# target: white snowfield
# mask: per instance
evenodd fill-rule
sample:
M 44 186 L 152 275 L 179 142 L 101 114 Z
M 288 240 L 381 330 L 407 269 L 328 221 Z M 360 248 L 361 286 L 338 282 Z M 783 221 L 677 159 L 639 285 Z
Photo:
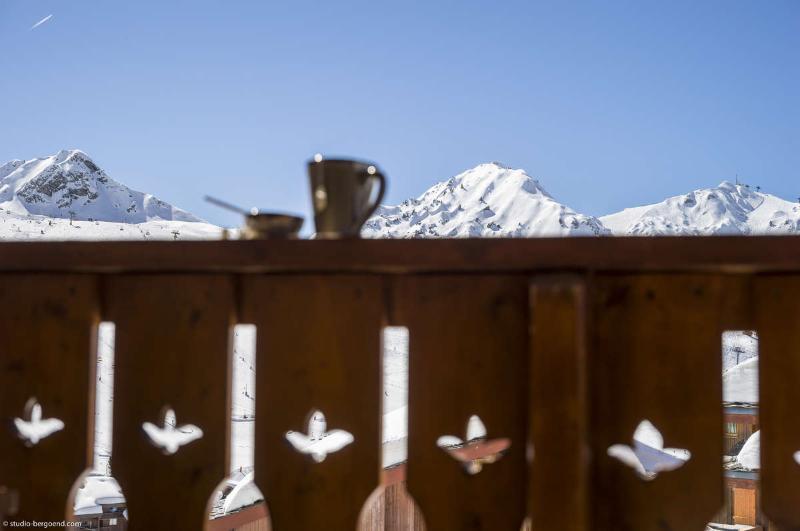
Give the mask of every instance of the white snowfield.
M 723 402 L 730 403 L 758 404 L 759 400 L 758 387 L 758 357 L 756 356 L 728 369 L 723 372 Z
M 134 224 L 94 221 L 72 221 L 68 219 L 29 215 L 21 216 L 0 209 L 0 241 L 89 241 L 106 240 L 110 241 L 125 240 L 201 240 L 218 239 L 222 237 L 223 230 L 213 225 L 199 222 L 153 221 Z
M 760 469 L 760 431 L 755 431 L 747 440 L 736 457 L 737 463 L 746 469 L 751 471 Z

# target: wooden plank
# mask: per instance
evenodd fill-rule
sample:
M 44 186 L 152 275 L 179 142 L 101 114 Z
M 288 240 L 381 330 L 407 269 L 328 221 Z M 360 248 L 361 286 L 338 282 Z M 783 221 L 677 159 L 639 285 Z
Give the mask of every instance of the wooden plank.
M 98 319 L 95 278 L 84 276 L 0 275 L 0 385 L 0 415 L 6 424 L 0 433 L 0 483 L 16 493 L 19 510 L 10 517 L 17 521 L 26 520 L 62 521 L 72 509 L 68 502 L 73 484 L 91 463 L 93 439 L 94 399 L 94 344 Z M 42 418 L 58 418 L 64 423 L 63 429 L 48 436 L 30 448 L 18 437 L 12 418 L 28 420 L 23 413 L 27 401 L 35 397 L 42 409 Z
M 800 276 L 766 276 L 757 278 L 755 286 L 757 321 L 759 340 L 760 443 L 762 506 L 767 517 L 783 531 L 800 530 L 800 463 L 795 462 L 793 455 L 800 450 L 800 425 L 797 421 L 797 405 L 800 401 L 800 295 Z
M 519 530 L 525 517 L 526 489 L 527 354 L 528 350 L 527 279 L 520 277 L 492 276 L 427 276 L 401 279 L 396 295 L 400 324 L 407 326 L 410 334 L 408 476 L 408 491 L 422 511 L 427 530 Z M 439 436 L 452 435 L 464 440 L 467 422 L 471 415 L 478 415 L 486 427 L 489 440 L 508 438 L 511 443 L 508 453 L 471 476 L 462 464 L 437 445 Z
M 359 519 L 358 531 L 426 531 L 423 516 L 407 491 L 404 480 L 394 483 L 382 485 L 379 490 L 375 491 L 365 506 Z
M 492 272 L 497 273 L 566 270 L 679 272 L 697 271 L 752 272 L 800 272 L 800 249 L 794 236 L 743 237 L 725 236 L 721 237 L 704 236 L 700 237 L 576 238 L 387 240 L 199 241 L 154 242 L 0 242 L 0 271 L 35 272 L 235 272 L 240 273 L 279 272 L 420 273 Z
M 406 466 L 404 462 L 398 465 L 383 469 L 380 487 L 374 491 L 362 510 L 359 520 L 358 531 L 425 531 L 424 518 L 418 507 L 407 491 L 405 478 L 406 474 Z
M 381 281 L 376 277 L 344 276 L 265 276 L 245 278 L 243 285 L 243 320 L 257 325 L 255 481 L 265 494 L 274 530 L 316 529 L 355 530 L 361 509 L 379 482 L 381 433 L 381 333 L 384 312 Z M 326 416 L 327 430 L 342 429 L 353 435 L 355 441 L 318 462 L 294 449 L 285 438 L 288 430 L 308 434 L 309 416 L 313 410 L 320 410 Z
M 561 531 L 585 531 L 590 529 L 589 520 L 589 449 L 586 359 L 586 285 L 580 277 L 562 277 L 537 278 L 531 285 L 531 365 L 529 439 L 529 447 L 534 450 L 529 476 L 528 513 L 532 520 L 532 529 L 557 529 Z
M 116 324 L 112 471 L 122 488 L 127 501 L 131 530 L 169 529 L 174 530 L 196 530 L 204 528 L 208 513 L 207 504 L 215 487 L 228 473 L 230 338 L 234 307 L 232 282 L 225 276 L 165 276 L 120 276 L 109 278 L 106 285 L 107 318 Z M 153 444 L 142 427 L 146 421 L 161 428 L 163 410 L 167 405 L 174 409 L 178 427 L 191 424 L 202 429 L 203 437 L 179 448 L 175 454 L 167 455 Z
M 209 521 L 204 531 L 271 531 L 269 525 L 269 517 L 266 510 L 266 506 L 262 503 L 259 503 Z
M 755 489 L 732 488 L 733 502 L 733 524 L 756 526 L 756 493 Z
M 730 322 L 730 307 L 744 297 L 736 291 L 743 285 L 735 279 L 709 275 L 655 275 L 615 276 L 596 277 L 593 292 L 593 338 L 591 343 L 590 366 L 592 415 L 591 422 L 593 460 L 593 530 L 650 531 L 703 529 L 705 523 L 717 512 L 723 501 L 723 484 L 720 459 L 723 450 L 721 392 L 721 334 Z M 683 448 L 691 451 L 691 459 L 679 469 L 661 473 L 652 481 L 644 481 L 630 468 L 607 454 L 609 446 L 620 444 L 631 446 L 634 432 L 642 419 L 649 419 L 664 437 L 664 447 Z

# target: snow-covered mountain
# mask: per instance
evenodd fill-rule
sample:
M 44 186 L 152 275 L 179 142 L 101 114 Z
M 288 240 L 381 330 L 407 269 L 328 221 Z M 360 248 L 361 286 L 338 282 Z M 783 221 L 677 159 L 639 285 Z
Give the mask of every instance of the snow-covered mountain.
M 487 163 L 478 166 L 433 186 L 416 199 L 409 199 L 396 206 L 382 206 L 364 227 L 362 234 L 367 237 L 415 238 L 420 237 L 484 237 L 495 236 L 518 237 L 541 236 L 589 236 L 609 234 L 597 218 L 581 214 L 558 202 L 544 190 L 540 183 L 521 170 L 508 168 L 498 163 Z
M 0 166 L 0 240 L 19 239 L 188 239 L 219 237 L 220 229 L 151 195 L 136 191 L 112 179 L 81 150 L 63 150 L 54 155 L 30 160 L 13 160 Z
M 482 164 L 433 186 L 418 197 L 393 206 L 382 205 L 364 227 L 362 235 L 373 238 L 499 237 L 637 235 L 787 234 L 800 233 L 800 205 L 740 184 L 724 182 L 717 187 L 697 190 L 650 205 L 629 208 L 599 218 L 575 212 L 549 195 L 539 182 L 520 169 L 512 169 L 495 162 Z M 0 240 L 185 239 L 219 239 L 221 229 L 151 195 L 133 190 L 109 177 L 87 154 L 79 150 L 63 150 L 54 155 L 30 160 L 13 160 L 0 166 Z
M 539 182 L 521 170 L 508 168 L 497 163 L 486 163 L 433 186 L 416 199 L 409 199 L 395 206 L 382 206 L 367 223 L 361 233 L 366 237 L 412 238 L 421 237 L 485 237 L 494 236 L 517 237 L 593 235 L 646 236 L 669 235 L 743 235 L 800 234 L 800 203 L 788 201 L 745 185 L 725 181 L 716 187 L 697 190 L 654 204 L 630 208 L 598 218 L 579 213 L 560 203 L 547 193 Z
M 787 201 L 770 194 L 752 190 L 749 186 L 724 181 L 718 187 L 697 190 L 686 194 L 669 198 L 661 203 L 625 209 L 620 212 L 601 217 L 602 223 L 616 235 L 720 235 L 791 234 L 800 232 L 800 204 Z
M 126 186 L 112 179 L 81 150 L 61 150 L 56 155 L 30 160 L 13 160 L 0 167 L 0 207 L 8 212 L 20 215 L 29 214 L 76 220 L 139 223 L 156 220 L 169 221 L 202 222 L 197 217 L 162 201 L 152 195 L 132 190 Z

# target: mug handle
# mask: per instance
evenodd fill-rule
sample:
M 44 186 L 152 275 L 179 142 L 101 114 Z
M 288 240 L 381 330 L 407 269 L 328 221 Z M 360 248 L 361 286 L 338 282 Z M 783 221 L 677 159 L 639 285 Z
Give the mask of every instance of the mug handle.
M 372 205 L 358 222 L 355 228 L 355 233 L 360 233 L 360 231 L 363 226 L 379 207 L 384 197 L 386 186 L 386 178 L 379 170 L 372 174 L 367 174 L 367 178 L 379 179 L 379 188 L 378 193 Z

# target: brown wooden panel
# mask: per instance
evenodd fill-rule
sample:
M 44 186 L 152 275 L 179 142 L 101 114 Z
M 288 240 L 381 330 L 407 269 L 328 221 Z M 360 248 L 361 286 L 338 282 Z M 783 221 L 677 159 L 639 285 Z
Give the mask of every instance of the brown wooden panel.
M 127 499 L 131 530 L 201 530 L 207 518 L 207 503 L 215 487 L 226 476 L 228 469 L 227 435 L 230 416 L 229 397 L 229 344 L 234 308 L 232 283 L 226 276 L 120 276 L 109 278 L 106 287 L 108 319 L 116 322 L 114 411 L 112 469 Z M 178 425 L 194 424 L 204 431 L 202 438 L 180 447 L 174 455 L 166 455 L 152 444 L 143 429 L 143 422 L 149 422 L 161 426 L 161 411 L 167 404 L 175 410 Z
M 269 524 L 269 517 L 264 503 L 259 503 L 217 518 L 210 521 L 204 531 L 271 531 Z
M 730 320 L 730 306 L 741 299 L 740 283 L 723 276 L 699 275 L 644 275 L 640 276 L 603 276 L 596 278 L 593 296 L 594 330 L 590 356 L 593 462 L 593 529 L 621 531 L 701 530 L 723 504 L 723 483 L 721 471 L 722 439 L 721 377 L 721 334 Z M 631 438 L 642 419 L 649 419 L 664 436 L 664 446 L 691 450 L 692 458 L 681 469 L 660 473 L 653 481 L 643 481 L 633 470 L 606 454 L 609 446 L 616 444 L 632 445 Z
M 762 504 L 765 515 L 782 530 L 800 530 L 800 465 L 793 458 L 794 453 L 800 451 L 800 423 L 798 419 L 798 405 L 800 401 L 800 307 L 800 276 L 776 276 L 757 278 L 755 286 L 759 347 L 760 441 Z
M 61 521 L 72 509 L 67 507 L 70 490 L 76 480 L 91 463 L 93 438 L 94 400 L 94 341 L 96 337 L 97 311 L 95 279 L 87 276 L 44 276 L 0 275 L 0 415 L 4 421 L 0 435 L 0 484 L 18 491 L 19 510 L 13 519 Z M 37 399 L 42 408 L 42 418 L 57 418 L 63 421 L 64 427 L 28 449 L 18 437 L 12 419 L 23 418 L 26 402 L 33 397 Z
M 380 473 L 381 363 L 381 331 L 383 320 L 383 300 L 380 280 L 375 277 L 343 276 L 276 276 L 246 278 L 243 285 L 243 320 L 257 325 L 257 361 L 255 478 L 268 503 L 273 527 L 276 531 L 322 529 L 354 531 L 362 507 L 379 482 Z M 343 429 L 355 436 L 353 442 L 318 463 L 295 450 L 284 437 L 289 430 L 307 433 L 309 413 L 318 408 L 326 417 L 328 430 Z
M 756 516 L 757 512 L 756 503 L 756 493 L 755 489 L 732 488 L 732 496 L 733 514 L 732 519 L 734 524 L 749 525 L 753 526 L 756 525 Z
M 589 529 L 589 457 L 586 358 L 586 288 L 582 279 L 577 277 L 554 277 L 538 279 L 532 284 L 530 302 L 532 323 L 529 443 L 533 458 L 529 475 L 529 515 L 532 519 L 532 529 L 557 529 L 561 531 L 585 531 Z
M 358 531 L 425 531 L 424 518 L 407 491 L 403 480 L 397 482 L 383 485 L 373 493 L 360 515 Z
M 528 283 L 524 277 L 431 276 L 402 279 L 396 294 L 400 320 L 410 331 L 408 479 L 408 491 L 421 508 L 428 530 L 519 530 L 525 515 L 526 467 L 525 455 L 527 410 L 528 320 Z M 477 475 L 468 475 L 463 466 L 436 444 L 439 436 L 452 435 L 464 439 L 467 421 L 472 414 L 478 415 L 486 426 L 489 439 L 510 438 L 510 451 L 497 462 L 486 464 Z

